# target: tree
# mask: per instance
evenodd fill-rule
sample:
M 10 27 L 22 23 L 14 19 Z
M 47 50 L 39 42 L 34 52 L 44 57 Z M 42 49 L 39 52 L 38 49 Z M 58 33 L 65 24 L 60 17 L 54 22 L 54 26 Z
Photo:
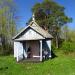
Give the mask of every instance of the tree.
M 72 30 L 70 29 L 66 26 L 64 26 L 61 33 L 63 35 L 61 36 L 64 40 L 62 43 L 61 47 L 60 47 L 63 51 L 67 52 L 71 52 L 75 51 L 75 30 Z
M 67 26 L 63 26 L 61 33 L 61 37 L 66 41 L 68 41 L 75 42 L 75 30 L 68 29 L 70 28 L 66 25 Z
M 2 47 L 4 51 L 5 49 L 3 48 L 8 48 L 7 45 L 9 44 L 10 47 L 12 44 L 12 37 L 16 32 L 16 26 L 14 18 L 15 9 L 14 4 L 15 3 L 11 0 L 1 0 L 0 3 L 0 36 L 2 44 Z M 8 50 L 10 49 L 6 49 Z M 5 46 L 6 46 L 6 47 L 5 47 Z
M 49 29 L 48 30 L 54 37 L 55 42 L 56 40 L 56 47 L 58 48 L 59 32 L 60 34 L 61 27 L 69 22 L 73 21 L 72 20 L 72 19 L 65 15 L 64 10 L 66 9 L 64 7 L 58 4 L 51 0 L 45 0 L 41 3 L 38 3 L 33 6 L 32 10 L 35 15 L 36 22 L 42 27 L 45 29 Z

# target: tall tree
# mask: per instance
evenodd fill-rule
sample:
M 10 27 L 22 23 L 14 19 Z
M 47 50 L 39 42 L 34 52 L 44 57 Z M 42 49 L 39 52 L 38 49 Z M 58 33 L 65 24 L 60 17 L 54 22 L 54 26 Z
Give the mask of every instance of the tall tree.
M 41 3 L 38 3 L 33 6 L 32 10 L 35 15 L 36 22 L 42 27 L 45 29 L 49 29 L 48 30 L 54 37 L 54 39 L 56 43 L 56 47 L 58 48 L 59 32 L 60 34 L 61 27 L 69 22 L 73 21 L 72 20 L 72 19 L 65 15 L 64 10 L 66 9 L 64 7 L 51 0 L 45 0 Z
M 12 44 L 12 37 L 16 32 L 16 26 L 14 18 L 15 9 L 16 10 L 14 6 L 15 6 L 15 2 L 14 4 L 13 0 L 1 0 L 0 3 L 0 37 L 2 41 L 2 45 L 4 45 L 8 43 L 8 44 Z
M 68 41 L 75 42 L 75 30 L 68 29 L 70 28 L 66 25 L 67 26 L 63 26 L 61 34 L 61 37 L 66 41 Z

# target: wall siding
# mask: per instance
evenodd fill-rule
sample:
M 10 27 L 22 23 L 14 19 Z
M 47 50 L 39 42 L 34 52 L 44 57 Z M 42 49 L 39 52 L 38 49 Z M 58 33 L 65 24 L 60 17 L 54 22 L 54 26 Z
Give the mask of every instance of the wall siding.
M 26 31 L 20 38 L 14 40 L 34 40 L 39 39 L 43 39 L 43 37 L 32 29 L 30 29 Z
M 23 59 L 23 44 L 19 42 L 14 42 L 14 57 L 18 58 L 17 59 L 17 61 L 19 61 Z
M 17 48 L 18 50 L 17 46 L 18 46 L 16 41 L 15 43 L 14 41 L 14 57 L 17 57 Z
M 49 57 L 51 57 L 51 40 L 46 40 L 47 45 L 50 51 L 49 53 Z

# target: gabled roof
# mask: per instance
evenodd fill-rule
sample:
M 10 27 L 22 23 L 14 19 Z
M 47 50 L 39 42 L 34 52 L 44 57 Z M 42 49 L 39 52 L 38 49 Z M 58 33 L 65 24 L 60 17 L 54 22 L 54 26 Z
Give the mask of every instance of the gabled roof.
M 52 38 L 54 37 L 45 30 L 38 25 L 35 21 L 31 21 L 29 25 L 20 31 L 17 35 L 12 38 L 15 39 L 22 33 L 27 29 L 30 27 L 31 28 L 35 31 L 41 35 L 45 38 Z

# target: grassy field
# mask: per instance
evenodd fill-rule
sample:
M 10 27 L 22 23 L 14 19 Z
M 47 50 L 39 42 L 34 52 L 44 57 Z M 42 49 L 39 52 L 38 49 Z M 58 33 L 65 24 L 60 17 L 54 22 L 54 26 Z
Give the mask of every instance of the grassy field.
M 0 75 L 75 75 L 75 55 L 73 54 L 66 55 L 61 52 L 56 54 L 58 56 L 54 58 L 44 62 L 38 63 L 31 63 L 23 62 L 17 63 L 13 57 L 14 56 L 0 56 Z

